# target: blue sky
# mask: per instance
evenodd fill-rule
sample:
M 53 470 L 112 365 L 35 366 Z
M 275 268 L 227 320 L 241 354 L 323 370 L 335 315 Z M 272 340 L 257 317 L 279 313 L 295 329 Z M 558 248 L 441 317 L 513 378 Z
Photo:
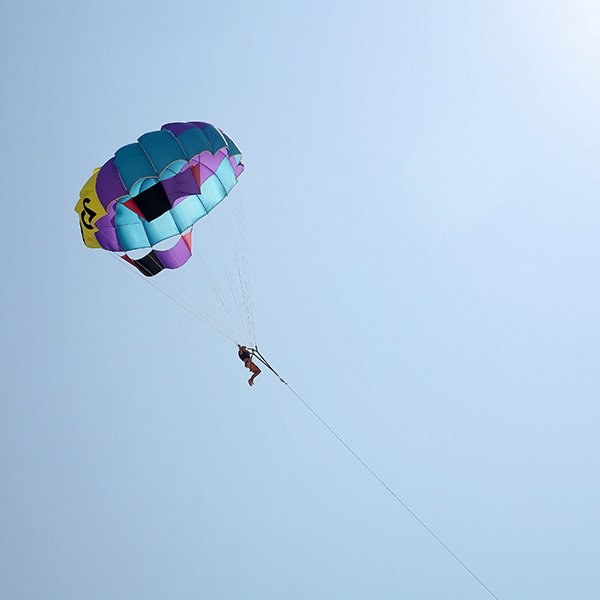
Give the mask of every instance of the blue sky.
M 491 596 L 389 495 L 276 378 L 264 373 L 252 390 L 232 345 L 105 255 L 83 247 L 74 208 L 84 181 L 119 147 L 169 121 L 204 120 L 230 133 L 244 153 L 246 170 L 240 179 L 259 347 L 291 386 L 500 599 L 596 599 L 600 593 L 599 450 L 599 257 L 600 9 L 594 1 L 320 2 L 187 3 L 174 2 L 21 2 L 5 7 L 2 18 L 4 213 L 0 238 L 3 260 L 0 542 L 0 585 L 8 598 L 28 599 L 199 598 L 483 599 Z

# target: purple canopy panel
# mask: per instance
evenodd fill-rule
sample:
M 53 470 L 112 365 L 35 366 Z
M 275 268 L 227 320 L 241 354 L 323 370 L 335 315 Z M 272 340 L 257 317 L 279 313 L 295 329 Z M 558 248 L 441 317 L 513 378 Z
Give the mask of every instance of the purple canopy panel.
M 171 249 L 162 251 L 154 250 L 160 261 L 166 268 L 175 269 L 181 266 L 187 262 L 191 256 L 191 252 L 183 236 Z
M 237 179 L 244 170 L 244 164 L 240 162 L 239 166 L 234 157 L 229 157 L 229 160 L 233 169 L 236 179 Z
M 121 245 L 118 239 L 115 227 L 110 223 L 106 225 L 102 223 L 108 221 L 108 217 L 103 215 L 95 224 L 98 229 L 96 233 L 96 238 L 101 247 L 107 250 L 115 252 L 119 252 L 123 250 Z
M 117 232 L 115 226 L 115 211 L 117 202 L 113 201 L 106 209 L 108 213 L 98 219 L 95 224 L 98 230 L 96 234 L 96 238 L 99 244 L 105 249 L 111 251 L 122 251 L 122 247 L 118 239 Z
M 186 165 L 178 174 L 170 178 L 160 181 L 172 206 L 176 206 L 181 200 L 190 195 L 195 195 L 200 193 L 200 190 L 191 169 Z
M 108 212 L 108 207 L 114 200 L 129 195 L 123 184 L 114 164 L 114 157 L 103 165 L 98 174 L 96 182 L 96 193 L 101 203 Z
M 189 122 L 187 123 L 171 123 L 163 125 L 162 129 L 166 129 L 172 132 L 175 136 L 179 136 L 182 132 L 192 128 L 199 127 L 201 130 L 210 124 L 202 122 Z
M 215 174 L 219 166 L 224 159 L 228 158 L 227 148 L 223 148 L 214 155 L 209 151 L 205 151 L 200 154 L 198 158 L 200 166 L 200 183 L 202 184 L 211 176 Z

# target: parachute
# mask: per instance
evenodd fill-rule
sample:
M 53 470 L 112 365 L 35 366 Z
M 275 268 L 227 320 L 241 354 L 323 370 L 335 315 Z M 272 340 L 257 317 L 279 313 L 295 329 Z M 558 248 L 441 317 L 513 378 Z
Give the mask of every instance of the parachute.
M 254 337 L 243 235 L 237 235 L 242 252 L 235 257 L 239 285 L 231 293 L 229 303 L 211 272 L 206 273 L 209 285 L 221 306 L 218 310 L 224 311 L 224 318 L 209 315 L 192 292 L 183 288 L 180 280 L 176 281 L 177 289 L 165 288 L 163 271 L 178 271 L 193 257 L 192 231 L 197 222 L 206 217 L 230 194 L 244 169 L 241 151 L 228 135 L 213 125 L 203 122 L 176 123 L 164 124 L 160 130 L 144 133 L 137 142 L 121 147 L 101 168 L 96 168 L 82 189 L 75 210 L 78 214 L 81 233 L 86 247 L 103 249 L 134 267 L 140 274 L 156 283 L 160 280 L 159 289 L 219 331 L 237 343 L 240 333 L 234 333 L 230 321 L 236 321 L 235 312 L 241 314 L 250 335 Z M 225 263 L 228 286 L 234 288 L 234 278 Z M 241 228 L 240 209 L 238 205 L 237 228 Z M 219 253 L 223 255 L 218 238 Z M 216 231 L 211 223 L 210 230 Z
M 80 225 L 84 243 L 89 247 L 99 247 L 114 252 L 122 252 L 122 257 L 147 276 L 154 276 L 165 268 L 175 269 L 181 267 L 191 256 L 191 233 L 193 225 L 219 204 L 233 188 L 244 168 L 241 153 L 230 137 L 208 123 L 168 123 L 159 130 L 147 133 L 140 137 L 137 143 L 127 145 L 117 150 L 116 155 L 95 171 L 81 191 L 75 210 L 80 216 Z

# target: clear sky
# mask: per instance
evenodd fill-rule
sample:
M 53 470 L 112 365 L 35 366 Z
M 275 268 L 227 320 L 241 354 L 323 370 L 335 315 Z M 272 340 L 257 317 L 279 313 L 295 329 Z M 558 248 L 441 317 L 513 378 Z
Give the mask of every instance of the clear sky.
M 259 347 L 283 377 L 421 519 L 503 600 L 594 600 L 600 597 L 599 263 L 600 5 L 593 0 L 408 1 L 92 2 L 5 2 L 1 22 L 3 86 L 2 353 L 0 420 L 0 590 L 10 600 L 202 599 L 482 599 L 491 597 L 275 378 L 265 372 L 251 390 L 234 346 L 98 250 L 83 247 L 74 207 L 84 181 L 120 146 L 169 121 L 211 121 L 231 135 L 243 151 L 247 171 L 240 177 Z

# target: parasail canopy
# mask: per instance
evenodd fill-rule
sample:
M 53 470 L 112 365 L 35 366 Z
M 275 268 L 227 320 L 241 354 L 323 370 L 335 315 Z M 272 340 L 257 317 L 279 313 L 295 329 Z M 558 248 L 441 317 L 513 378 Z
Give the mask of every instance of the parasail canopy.
M 122 147 L 101 167 L 96 169 L 81 191 L 75 210 L 79 215 L 83 240 L 87 247 L 99 248 L 118 253 L 146 276 L 154 276 L 165 268 L 177 269 L 188 261 L 192 254 L 191 232 L 194 224 L 205 216 L 229 194 L 244 169 L 240 150 L 229 136 L 214 126 L 204 122 L 167 123 L 159 130 L 143 134 L 137 142 Z

